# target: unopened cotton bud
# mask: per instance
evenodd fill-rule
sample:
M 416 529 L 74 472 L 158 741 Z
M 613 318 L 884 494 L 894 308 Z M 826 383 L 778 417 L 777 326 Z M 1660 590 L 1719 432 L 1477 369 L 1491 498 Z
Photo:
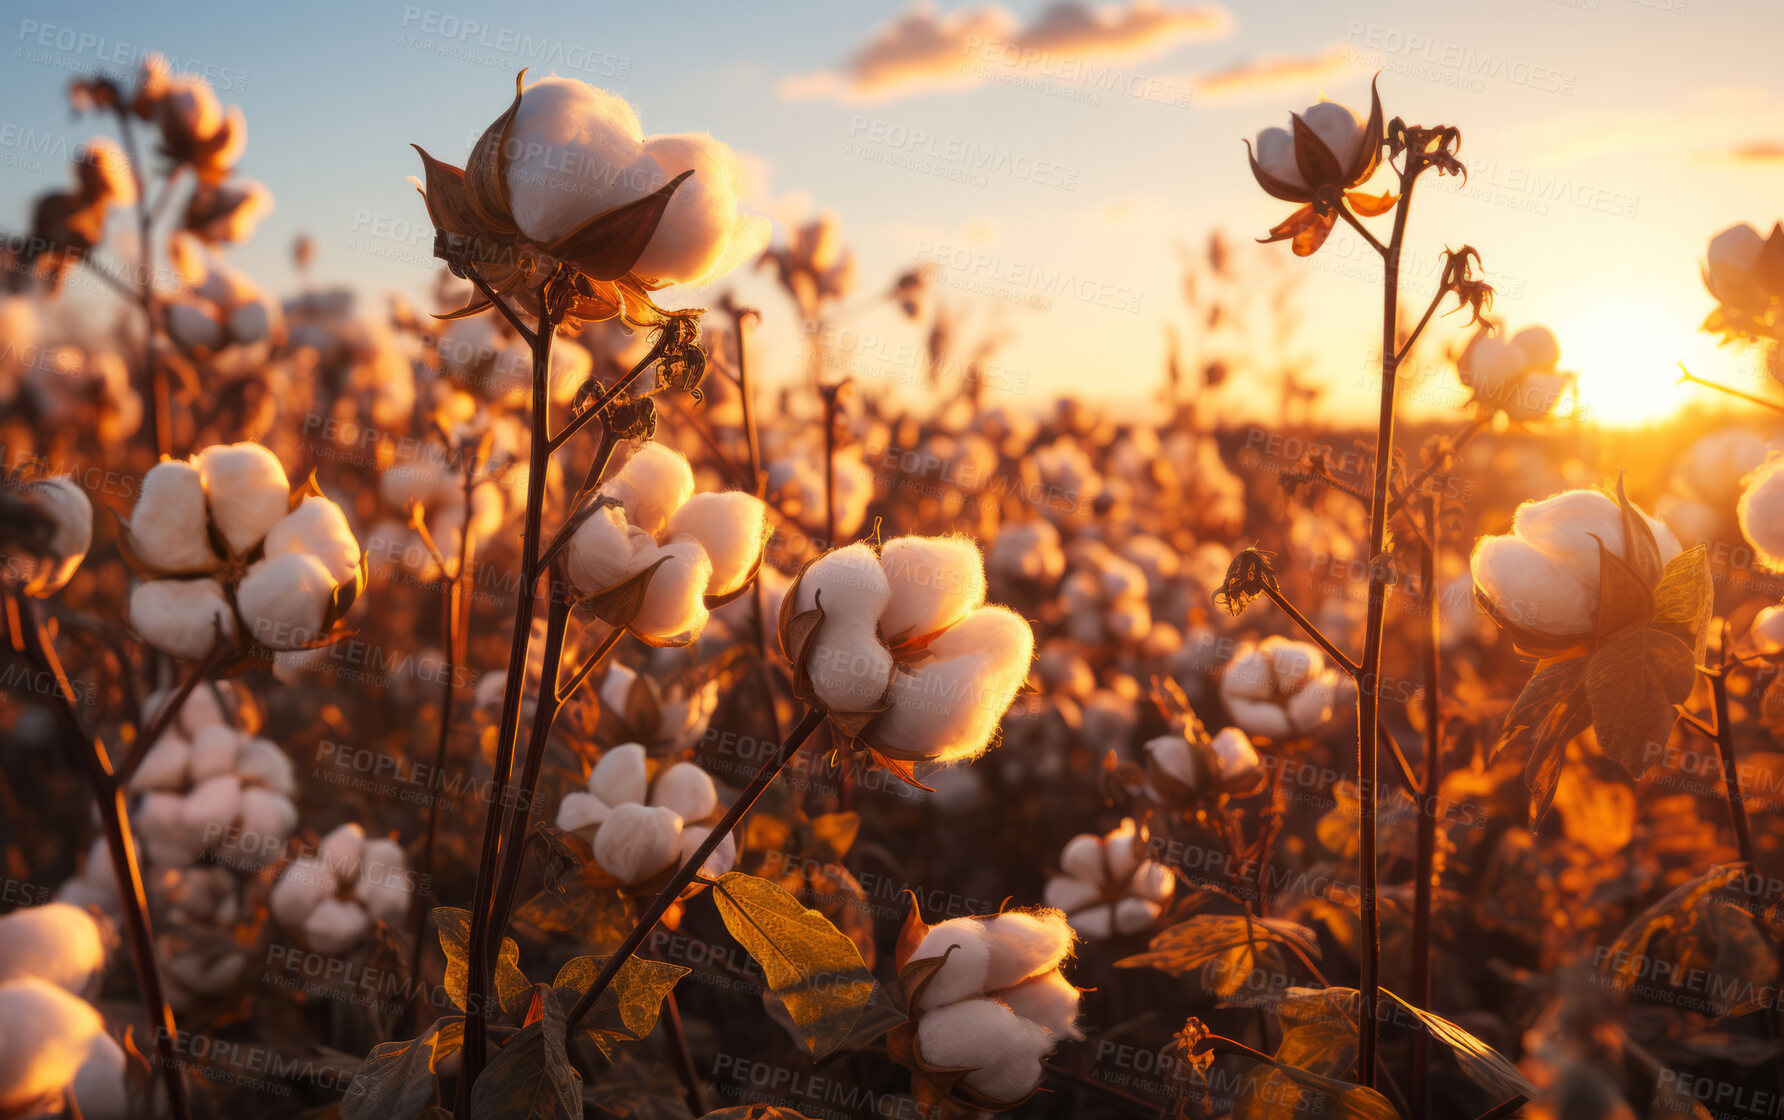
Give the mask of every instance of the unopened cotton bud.
M 1044 1027 L 1057 1039 L 1082 1040 L 1084 1036 L 1075 1025 L 1081 998 L 1081 992 L 1067 980 L 1059 970 L 1054 969 L 996 993 L 996 997 L 1020 1017 Z
M 317 846 L 316 859 L 331 873 L 341 880 L 352 880 L 358 876 L 365 843 L 365 833 L 361 826 L 353 822 L 347 822 L 337 827 L 321 839 Z
M 318 558 L 336 585 L 345 584 L 356 575 L 360 559 L 360 549 L 344 514 L 336 503 L 326 498 L 310 495 L 295 509 L 275 523 L 265 537 L 264 548 L 266 557 L 289 553 L 308 554 Z
M 593 769 L 587 784 L 587 790 L 611 808 L 627 803 L 644 803 L 648 784 L 645 747 L 635 742 L 614 747 L 603 754 Z
M 1231 785 L 1240 785 L 1254 780 L 1261 771 L 1261 763 L 1253 745 L 1244 732 L 1234 726 L 1223 729 L 1212 738 L 1212 748 L 1219 762 L 1221 780 Z
M 157 464 L 143 476 L 141 493 L 131 515 L 129 541 L 132 550 L 143 563 L 160 573 L 179 574 L 213 570 L 220 562 L 209 541 L 206 499 L 202 477 L 197 469 L 188 463 L 168 461 Z
M 1059 875 L 1048 878 L 1043 894 L 1044 904 L 1071 914 L 1090 906 L 1102 896 L 1104 888 L 1099 884 L 1069 875 Z
M 1118 901 L 1114 908 L 1114 926 L 1117 932 L 1124 934 L 1135 933 L 1148 927 L 1157 919 L 1162 910 L 1159 904 L 1148 899 L 1128 897 Z
M 710 878 L 716 878 L 730 871 L 736 860 L 736 836 L 732 833 L 726 835 L 717 845 L 701 866 L 700 872 Z M 678 840 L 675 862 L 678 867 L 691 858 L 712 832 L 709 826 L 690 826 L 683 829 Z
M 237 730 L 219 725 L 214 725 L 200 730 L 192 739 L 189 771 L 192 781 L 201 782 L 218 775 L 234 771 L 240 753 L 243 737 Z
M 711 596 L 726 595 L 742 587 L 760 559 L 766 535 L 766 505 L 754 495 L 736 491 L 696 494 L 679 507 L 668 520 L 667 532 L 672 536 L 692 538 L 703 547 L 711 561 L 713 570 L 707 594 Z
M 1061 869 L 1065 874 L 1089 883 L 1101 885 L 1107 881 L 1108 871 L 1101 837 L 1091 834 L 1080 834 L 1072 839 L 1062 850 L 1060 858 Z
M 932 927 L 906 961 L 906 968 L 913 962 L 946 956 L 946 962 L 932 973 L 926 983 L 919 1005 L 919 1010 L 929 1010 L 980 994 L 986 990 L 992 957 L 989 933 L 982 922 L 974 918 L 958 918 L 945 921 Z
M 649 805 L 668 808 L 676 812 L 684 822 L 700 820 L 710 815 L 717 807 L 717 795 L 712 779 L 697 764 L 680 761 L 659 774 L 650 792 Z
M 1739 523 L 1744 536 L 1757 552 L 1762 565 L 1771 570 L 1784 570 L 1784 456 L 1767 461 L 1746 477 L 1737 508 Z
M 586 593 L 598 592 L 617 585 L 633 571 L 633 560 L 641 548 L 654 548 L 655 542 L 648 534 L 627 522 L 624 510 L 614 506 L 605 506 L 595 511 L 576 529 L 565 549 L 565 574 L 573 585 Z
M 320 901 L 303 924 L 304 939 L 315 951 L 326 954 L 335 954 L 349 951 L 361 942 L 370 928 L 371 920 L 366 911 L 358 904 L 331 897 Z
M 640 447 L 623 465 L 610 484 L 612 494 L 625 502 L 627 519 L 656 537 L 662 534 L 670 516 L 689 500 L 694 491 L 694 479 L 688 460 L 680 452 L 659 443 L 649 442 Z M 602 492 L 610 492 L 605 485 Z
M 322 900 L 333 897 L 338 888 L 336 876 L 315 857 L 306 854 L 293 860 L 269 893 L 268 903 L 273 916 L 288 930 L 301 931 L 308 917 Z
M 710 614 L 703 600 L 711 579 L 712 565 L 703 548 L 691 539 L 673 541 L 657 549 L 641 551 L 633 560 L 633 574 L 656 566 L 641 606 L 627 625 L 638 634 L 655 639 L 672 639 L 699 633 Z
M 289 505 L 289 483 L 282 465 L 273 453 L 258 443 L 246 442 L 207 447 L 193 459 L 203 478 L 214 526 L 235 554 L 241 557 L 262 541 L 271 528 L 288 513 Z
M 1038 974 L 1056 968 L 1071 951 L 1073 936 L 1064 914 L 1057 911 L 1030 912 L 1013 911 L 983 918 L 990 954 L 986 983 L 987 990 L 1010 987 Z
M 22 908 L 0 918 L 0 985 L 24 977 L 36 977 L 83 997 L 92 993 L 97 979 L 104 968 L 106 951 L 103 936 L 95 919 L 86 911 L 62 902 L 51 902 L 43 905 Z
M 983 559 L 976 543 L 964 537 L 906 537 L 894 538 L 883 547 L 880 560 L 890 592 L 889 601 L 879 620 L 882 631 L 891 643 L 932 635 L 960 621 L 965 615 L 983 602 L 986 589 Z
M 601 826 L 594 843 L 594 857 L 602 869 L 624 884 L 634 884 L 650 878 L 671 865 L 675 859 L 683 821 L 673 810 L 630 803 L 617 806 Z
M 254 639 L 274 650 L 304 647 L 324 636 L 324 628 L 336 585 L 322 561 L 306 553 L 287 553 L 265 559 L 252 565 L 236 589 L 237 606 Z
M 1025 1096 L 1039 1085 L 1042 1075 L 1040 1060 L 1053 1046 L 1053 1036 L 1046 1028 L 1024 1019 L 1002 1003 L 988 997 L 963 1000 L 923 1014 L 918 1021 L 918 1049 L 925 1063 L 944 1068 L 971 1068 L 963 1083 L 997 1101 L 1014 1101 Z

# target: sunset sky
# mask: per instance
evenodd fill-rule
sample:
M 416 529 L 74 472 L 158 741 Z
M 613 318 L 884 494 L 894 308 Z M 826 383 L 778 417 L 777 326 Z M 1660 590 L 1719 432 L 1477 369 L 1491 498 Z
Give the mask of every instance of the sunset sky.
M 1608 420 L 1633 420 L 1675 408 L 1677 360 L 1707 376 L 1753 385 L 1753 364 L 1696 332 L 1710 305 L 1696 271 L 1708 237 L 1737 220 L 1768 228 L 1784 206 L 1784 80 L 1776 61 L 1784 17 L 1774 3 L 1694 0 L 1521 0 L 1489 5 L 1405 3 L 1059 6 L 1030 3 L 905 8 L 864 4 L 702 3 L 621 6 L 568 1 L 520 6 L 497 18 L 423 4 L 321 3 L 289 8 L 233 4 L 15 4 L 8 64 L 0 69 L 0 222 L 23 227 L 32 197 L 63 182 L 71 147 L 106 123 L 72 119 L 61 91 L 72 75 L 125 67 L 145 48 L 163 51 L 181 71 L 204 74 L 246 112 L 250 141 L 239 171 L 270 186 L 278 208 L 234 258 L 273 291 L 295 290 L 288 249 L 299 231 L 317 239 L 319 280 L 419 295 L 432 279 L 431 232 L 406 177 L 419 171 L 411 141 L 454 163 L 510 98 L 515 70 L 576 76 L 628 96 L 649 132 L 707 130 L 749 156 L 754 207 L 783 225 L 823 208 L 836 212 L 859 259 L 860 290 L 842 314 L 866 351 L 919 339 L 870 298 L 900 272 L 929 261 L 953 298 L 984 291 L 982 317 L 1014 332 L 1000 359 L 1037 399 L 1072 386 L 1113 404 L 1139 404 L 1159 378 L 1165 324 L 1176 325 L 1192 356 L 1203 344 L 1180 299 L 1179 250 L 1221 227 L 1240 240 L 1261 235 L 1289 210 L 1253 184 L 1241 140 L 1325 95 L 1363 110 L 1376 71 L 1387 116 L 1462 128 L 1469 183 L 1424 181 L 1407 241 L 1414 265 L 1464 241 L 1480 249 L 1508 325 L 1551 324 L 1591 409 Z M 1341 228 L 1317 258 L 1296 263 L 1282 245 L 1266 250 L 1303 274 L 1301 348 L 1354 408 L 1379 309 L 1374 258 Z M 792 364 L 792 310 L 759 273 L 741 291 L 772 313 L 763 343 Z

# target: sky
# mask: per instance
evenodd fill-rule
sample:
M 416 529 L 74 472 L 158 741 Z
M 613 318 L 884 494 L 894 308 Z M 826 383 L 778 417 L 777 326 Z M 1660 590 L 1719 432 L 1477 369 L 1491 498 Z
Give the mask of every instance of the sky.
M 146 49 L 208 79 L 247 115 L 249 142 L 238 171 L 271 187 L 277 208 L 230 257 L 275 293 L 298 289 L 289 246 L 303 232 L 316 242 L 315 281 L 418 296 L 432 284 L 431 230 L 407 176 L 419 173 L 412 142 L 455 164 L 511 98 L 515 71 L 577 77 L 627 96 L 649 132 L 709 131 L 745 156 L 751 206 L 784 228 L 821 210 L 835 213 L 857 258 L 861 289 L 835 314 L 831 336 L 878 377 L 922 337 L 876 298 L 898 274 L 925 263 L 977 330 L 1003 332 L 1002 391 L 1033 404 L 1067 391 L 1138 409 L 1158 385 L 1168 326 L 1191 361 L 1221 350 L 1181 297 L 1183 251 L 1220 229 L 1238 243 L 1260 236 L 1292 208 L 1256 188 L 1241 141 L 1325 96 L 1365 112 L 1376 74 L 1387 117 L 1460 127 L 1469 181 L 1421 181 L 1408 230 L 1409 300 L 1422 307 L 1443 246 L 1478 248 L 1507 326 L 1550 325 L 1592 411 L 1608 422 L 1636 422 L 1669 412 L 1692 391 L 1674 385 L 1681 359 L 1702 375 L 1754 386 L 1757 363 L 1696 331 L 1711 305 L 1697 272 L 1709 236 L 1740 220 L 1768 230 L 1784 203 L 1784 74 L 1775 63 L 1784 15 L 1772 0 L 1515 0 L 1487 5 L 1446 2 L 1017 3 L 916 5 L 764 2 L 458 4 L 338 2 L 285 5 L 23 2 L 0 21 L 9 56 L 0 76 L 0 227 L 23 228 L 34 196 L 63 184 L 72 147 L 109 123 L 73 117 L 63 91 L 72 76 L 130 69 Z M 1260 275 L 1296 275 L 1297 352 L 1335 393 L 1335 410 L 1362 415 L 1370 408 L 1369 362 L 1380 313 L 1379 265 L 1342 226 L 1316 257 L 1295 261 L 1283 245 L 1244 249 L 1239 261 Z M 800 341 L 792 308 L 761 272 L 738 280 L 739 295 L 766 310 L 763 364 L 793 370 Z M 1241 383 L 1215 399 L 1236 415 L 1263 406 Z M 1435 375 L 1409 408 L 1455 403 Z M 1461 343 L 1467 336 L 1456 316 L 1433 326 L 1433 344 Z M 713 304 L 718 290 L 686 294 L 689 303 Z

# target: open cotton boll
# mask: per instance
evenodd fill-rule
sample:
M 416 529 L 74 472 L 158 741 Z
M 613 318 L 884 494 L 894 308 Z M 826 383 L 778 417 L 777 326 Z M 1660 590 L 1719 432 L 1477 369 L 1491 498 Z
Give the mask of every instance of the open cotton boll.
M 893 642 L 930 635 L 953 625 L 983 602 L 986 590 L 983 558 L 976 543 L 964 537 L 924 537 L 906 536 L 887 542 L 879 558 L 890 592 L 890 599 L 879 620 L 882 632 Z
M 811 646 L 807 660 L 807 671 L 817 697 L 830 709 L 836 711 L 864 711 L 883 698 L 895 674 L 893 657 L 871 632 L 851 631 L 827 618 Z
M 1114 918 L 1114 907 L 1106 904 L 1068 913 L 1068 921 L 1079 935 L 1087 940 L 1106 940 L 1113 936 L 1115 931 Z
M 1127 889 L 1131 895 L 1162 903 L 1168 900 L 1174 892 L 1175 880 L 1171 870 L 1163 864 L 1151 859 L 1140 864 L 1129 881 Z
M 983 918 L 990 955 L 986 978 L 986 989 L 992 990 L 1010 987 L 1043 972 L 1057 968 L 1071 951 L 1073 936 L 1064 914 L 1056 910 L 1037 912 L 1012 911 Z
M 695 484 L 690 464 L 684 455 L 660 443 L 648 442 L 639 447 L 624 464 L 608 486 L 618 486 L 612 494 L 625 502 L 627 519 L 654 536 L 661 536 L 671 515 L 691 498 Z
M 1174 779 L 1192 791 L 1198 787 L 1198 777 L 1192 750 L 1187 740 L 1178 735 L 1165 735 L 1153 739 L 1144 744 L 1144 748 L 1160 771 Z
M 1746 478 L 1743 491 L 1737 506 L 1737 515 L 1743 535 L 1759 554 L 1760 561 L 1766 568 L 1774 570 L 1784 569 L 1784 456 L 1765 462 Z
M 1143 861 L 1145 847 L 1133 819 L 1124 819 L 1119 826 L 1104 837 L 1103 850 L 1112 883 L 1125 883 Z
M 47 981 L 28 976 L 0 985 L 0 1110 L 11 1116 L 70 1086 L 88 1057 L 94 1038 L 104 1033 L 103 1020 L 90 1004 Z
M 320 901 L 303 924 L 303 936 L 309 946 L 320 953 L 331 954 L 346 952 L 359 944 L 370 929 L 372 919 L 361 906 L 331 896 Z
M 1340 166 L 1347 169 L 1355 163 L 1363 143 L 1364 123 L 1347 107 L 1336 102 L 1324 101 L 1308 108 L 1301 116 L 1309 128 L 1318 136 L 1337 159 Z
M 130 519 L 129 544 L 139 559 L 159 573 L 178 574 L 213 570 L 220 563 L 207 535 L 208 514 L 202 477 L 196 468 L 184 462 L 164 461 L 151 468 L 143 477 L 141 492 Z
M 683 821 L 673 810 L 629 803 L 616 806 L 599 829 L 594 844 L 594 858 L 601 868 L 625 885 L 633 884 L 649 878 L 671 865 L 676 857 Z
M 91 1040 L 85 1060 L 81 1064 L 71 1086 L 82 1120 L 123 1120 L 130 1115 L 130 1096 L 126 1080 L 126 1061 L 122 1048 L 103 1028 Z
M 319 559 L 336 585 L 344 584 L 356 575 L 360 558 L 360 549 L 345 515 L 336 503 L 326 498 L 310 495 L 296 508 L 272 526 L 265 537 L 264 548 L 267 557 L 290 553 L 312 555 Z
M 1769 656 L 1784 650 L 1784 606 L 1774 605 L 1762 609 L 1756 614 L 1749 631 L 1750 638 L 1760 653 Z
M 571 791 L 562 799 L 555 821 L 556 827 L 571 832 L 576 832 L 592 842 L 595 830 L 610 814 L 611 808 L 597 796 L 581 791 Z
M 1148 899 L 1133 897 L 1120 899 L 1114 906 L 1113 923 L 1116 931 L 1123 934 L 1136 933 L 1146 928 L 1156 921 L 1163 909 L 1158 903 Z
M 241 557 L 262 541 L 270 529 L 289 512 L 289 481 L 281 464 L 273 453 L 258 443 L 246 442 L 227 445 L 214 445 L 199 452 L 193 460 L 203 478 L 214 526 L 235 554 Z
M 1061 870 L 1066 874 L 1089 883 L 1100 885 L 1107 881 L 1108 870 L 1103 848 L 1102 838 L 1093 834 L 1080 834 L 1072 839 L 1062 850 L 1060 860 Z
M 736 836 L 728 833 L 719 843 L 701 866 L 701 873 L 710 878 L 715 878 L 729 872 L 736 861 Z M 693 857 L 700 846 L 712 832 L 709 826 L 690 826 L 684 828 L 680 835 L 675 856 L 675 863 L 678 867 Z
M 640 552 L 633 560 L 634 575 L 664 561 L 655 569 L 642 605 L 627 625 L 636 633 L 656 639 L 670 639 L 698 633 L 704 627 L 709 615 L 704 599 L 712 575 L 712 563 L 698 541 L 685 539 L 673 541 L 657 549 Z
M 1104 889 L 1101 885 L 1069 875 L 1060 875 L 1049 878 L 1042 895 L 1046 905 L 1072 914 L 1091 905 L 1101 898 Z
M 238 820 L 241 811 L 242 791 L 240 780 L 234 774 L 225 774 L 208 779 L 198 784 L 183 799 L 180 808 L 180 824 L 190 837 L 207 846 L 220 840 L 224 831 Z
M 641 803 L 645 801 L 647 786 L 647 755 L 644 747 L 636 742 L 612 748 L 603 754 L 593 769 L 587 784 L 588 790 L 612 808 L 627 803 Z
M 739 213 L 742 178 L 737 159 L 728 146 L 703 133 L 652 136 L 625 174 L 625 187 L 642 195 L 656 190 L 681 173 L 692 169 L 696 174 L 682 183 L 670 200 L 662 221 L 633 269 L 638 275 L 661 281 L 695 285 L 716 277 L 745 256 L 760 252 L 767 240 L 766 220 Z
M 995 996 L 1020 1017 L 1043 1027 L 1057 1039 L 1081 1040 L 1085 1037 L 1075 1026 L 1082 994 L 1055 968 L 1022 983 L 996 992 Z
M 1552 331 L 1545 327 L 1538 325 L 1524 328 L 1511 338 L 1511 343 L 1526 357 L 1530 369 L 1541 370 L 1553 370 L 1558 366 L 1560 358 L 1559 343 Z
M 168 727 L 151 747 L 129 780 L 129 788 L 133 791 L 183 789 L 187 783 L 187 770 L 192 756 L 192 745 L 174 729 Z
M 316 857 L 320 864 L 341 880 L 352 880 L 358 876 L 366 840 L 363 828 L 355 822 L 347 822 L 335 828 L 318 843 Z
M 214 776 L 234 771 L 241 749 L 243 736 L 233 729 L 220 725 L 214 725 L 200 730 L 192 739 L 190 759 L 188 766 L 191 779 L 199 783 Z
M 336 585 L 323 561 L 306 553 L 284 553 L 253 564 L 236 589 L 238 611 L 248 623 L 252 637 L 270 649 L 294 649 L 321 638 Z
M 966 999 L 923 1014 L 918 1021 L 918 1050 L 926 1064 L 947 1068 L 969 1068 L 974 1071 L 963 1078 L 966 1085 L 1000 1102 L 1019 1099 L 1037 1087 L 1042 1077 L 1040 1060 L 1053 1046 L 1053 1035 L 1044 1027 L 1020 1017 L 1006 1005 L 990 998 Z
M 288 796 L 294 793 L 296 788 L 291 760 L 276 743 L 264 738 L 254 737 L 248 739 L 242 744 L 236 766 L 236 773 L 246 782 L 253 782 L 268 789 Z
M 760 558 L 766 537 L 766 505 L 753 495 L 738 491 L 696 494 L 679 507 L 669 519 L 667 529 L 670 536 L 691 538 L 702 545 L 713 565 L 711 581 L 707 594 L 713 596 L 727 595 L 743 585 Z
M 105 964 L 106 948 L 99 925 L 88 912 L 63 902 L 51 902 L 44 905 L 22 908 L 0 918 L 0 984 L 24 977 L 37 977 L 83 997 L 92 992 Z
M 947 956 L 946 962 L 931 975 L 923 992 L 919 1010 L 929 1010 L 980 994 L 986 990 L 992 955 L 989 933 L 983 923 L 975 918 L 957 918 L 945 921 L 932 927 L 906 961 L 906 967 L 915 962 Z
M 27 566 L 25 570 L 29 577 L 25 587 L 26 593 L 42 598 L 56 592 L 69 582 L 92 543 L 92 505 L 85 493 L 66 476 L 58 476 L 37 481 L 24 486 L 21 491 L 24 500 L 37 512 L 48 518 L 52 527 L 51 536 L 43 549 L 32 557 L 19 557 Z
M 193 838 L 180 819 L 184 799 L 178 794 L 151 790 L 144 795 L 132 818 L 152 864 L 169 867 L 183 866 L 192 862 L 202 849 L 202 840 Z
M 883 717 L 881 734 L 888 744 L 946 762 L 972 757 L 984 752 L 1009 705 L 1026 679 L 1033 654 L 1033 633 L 1026 621 L 1005 607 L 979 607 L 928 646 L 936 660 L 920 664 L 913 673 L 895 673 L 891 688 L 892 707 Z
M 1300 171 L 1294 152 L 1294 138 L 1286 128 L 1272 126 L 1261 130 L 1255 137 L 1255 158 L 1264 171 L 1274 178 L 1291 187 L 1303 188 L 1307 185 Z
M 196 661 L 206 656 L 216 644 L 219 627 L 224 643 L 233 643 L 237 636 L 236 619 L 218 581 L 208 578 L 190 580 L 152 580 L 137 587 L 131 594 L 129 616 L 131 629 L 156 648 L 175 657 Z
M 621 174 L 642 151 L 642 127 L 633 109 L 623 98 L 574 79 L 551 76 L 526 87 L 509 128 L 508 179 L 510 209 L 517 225 L 528 238 L 547 243 L 579 228 L 592 218 L 641 195 Z
M 308 917 L 324 899 L 333 897 L 338 889 L 338 881 L 333 872 L 314 856 L 304 855 L 294 859 L 268 894 L 269 909 L 282 926 L 293 931 L 301 931 Z
M 565 549 L 565 573 L 573 585 L 585 592 L 597 592 L 618 585 L 632 570 L 636 554 L 642 548 L 654 547 L 654 539 L 627 522 L 625 511 L 615 506 L 604 506 L 591 515 L 576 529 Z
M 1220 776 L 1223 781 L 1232 784 L 1240 784 L 1254 779 L 1261 769 L 1260 760 L 1253 745 L 1243 731 L 1235 727 L 1226 727 L 1213 737 L 1211 746 L 1220 764 Z
M 833 625 L 848 628 L 878 623 L 890 600 L 890 585 L 878 557 L 867 544 L 858 543 L 823 554 L 811 563 L 800 577 L 794 609 L 796 613 L 803 613 L 821 605 L 825 613 L 826 631 Z
M 712 779 L 696 763 L 680 762 L 669 767 L 658 775 L 650 794 L 649 804 L 654 807 L 668 808 L 676 812 L 684 822 L 704 819 L 717 808 L 717 794 Z

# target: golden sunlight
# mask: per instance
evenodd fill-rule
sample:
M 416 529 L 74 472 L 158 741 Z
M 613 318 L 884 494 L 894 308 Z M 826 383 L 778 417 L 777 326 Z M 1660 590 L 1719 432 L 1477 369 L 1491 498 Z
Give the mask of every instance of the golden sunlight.
M 1557 336 L 1565 340 L 1561 367 L 1578 372 L 1578 403 L 1587 420 L 1603 425 L 1622 427 L 1645 425 L 1672 416 L 1691 399 L 1692 393 L 1680 384 L 1677 362 L 1699 351 L 1694 320 L 1651 295 L 1624 292 L 1606 296 L 1572 313 L 1564 311 L 1555 315 Z

